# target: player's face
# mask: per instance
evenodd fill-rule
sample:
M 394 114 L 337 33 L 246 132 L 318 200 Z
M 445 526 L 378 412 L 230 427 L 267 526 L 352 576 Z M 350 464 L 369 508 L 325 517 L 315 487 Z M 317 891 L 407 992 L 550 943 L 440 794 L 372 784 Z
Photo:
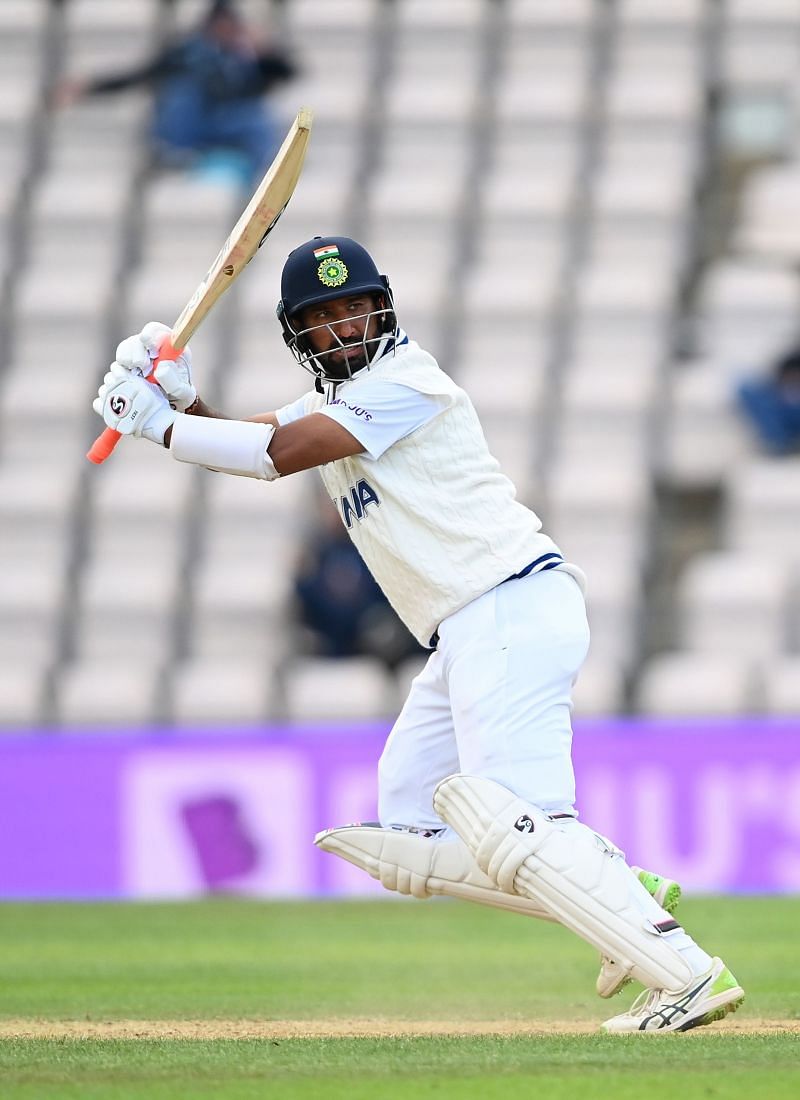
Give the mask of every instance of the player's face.
M 367 293 L 345 297 L 307 307 L 299 313 L 299 327 L 315 355 L 323 365 L 328 378 L 345 379 L 368 364 L 375 347 L 375 341 L 380 338 L 380 313 L 374 313 L 382 307 L 377 295 Z

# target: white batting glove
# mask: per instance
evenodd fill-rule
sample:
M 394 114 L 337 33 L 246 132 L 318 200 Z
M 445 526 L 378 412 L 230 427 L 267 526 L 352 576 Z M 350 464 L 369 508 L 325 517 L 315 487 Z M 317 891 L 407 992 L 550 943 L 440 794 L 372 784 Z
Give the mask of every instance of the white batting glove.
M 184 412 L 197 399 L 197 391 L 192 380 L 192 354 L 188 345 L 176 360 L 162 362 L 155 369 L 155 378 L 168 397 L 171 405 L 179 412 Z M 158 322 L 148 322 L 139 335 L 152 360 L 158 356 L 160 347 L 171 332 L 168 327 Z
M 163 445 L 166 429 L 175 422 L 177 414 L 171 407 L 165 395 L 158 386 L 146 381 L 138 374 L 114 361 L 105 376 L 93 404 L 93 410 L 104 419 L 106 425 L 125 435 L 144 438 Z
M 115 358 L 118 363 L 145 376 L 150 374 L 152 361 L 158 357 L 161 345 L 170 335 L 171 329 L 162 323 L 153 321 L 147 323 L 139 334 L 129 337 L 118 345 Z M 191 352 L 187 345 L 178 360 L 161 362 L 156 368 L 153 376 L 166 394 L 171 405 L 179 412 L 185 411 L 197 399 L 197 391 L 192 382 L 191 361 Z

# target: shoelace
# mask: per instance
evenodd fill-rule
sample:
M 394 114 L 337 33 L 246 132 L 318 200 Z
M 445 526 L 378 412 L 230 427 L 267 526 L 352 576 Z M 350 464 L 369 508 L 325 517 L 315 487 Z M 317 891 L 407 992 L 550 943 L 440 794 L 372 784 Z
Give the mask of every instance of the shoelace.
M 644 1016 L 648 1014 L 650 1009 L 654 1007 L 658 1002 L 660 997 L 661 991 L 656 989 L 650 989 L 644 988 L 634 1001 L 629 1010 L 627 1015 L 632 1017 L 637 1016 Z

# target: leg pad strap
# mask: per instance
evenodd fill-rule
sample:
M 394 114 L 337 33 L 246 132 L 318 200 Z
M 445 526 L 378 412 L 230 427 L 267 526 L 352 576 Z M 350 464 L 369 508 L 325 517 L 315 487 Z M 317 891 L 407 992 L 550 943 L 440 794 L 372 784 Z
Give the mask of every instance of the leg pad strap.
M 512 891 L 536 903 L 608 957 L 612 958 L 641 982 L 652 988 L 680 990 L 692 979 L 692 971 L 679 952 L 668 941 L 668 935 L 646 918 L 636 901 L 636 889 L 643 889 L 613 846 L 579 822 L 553 822 L 543 812 L 490 779 L 456 774 L 440 782 L 434 794 L 434 809 L 464 841 L 482 871 L 503 891 Z
M 436 834 L 411 828 L 383 828 L 377 825 L 350 825 L 321 832 L 314 839 L 319 848 L 337 855 L 365 871 L 389 890 L 420 898 L 436 895 L 455 897 L 545 920 L 556 921 L 541 905 L 517 894 L 501 892 L 479 868 L 462 840 L 457 837 L 442 838 Z

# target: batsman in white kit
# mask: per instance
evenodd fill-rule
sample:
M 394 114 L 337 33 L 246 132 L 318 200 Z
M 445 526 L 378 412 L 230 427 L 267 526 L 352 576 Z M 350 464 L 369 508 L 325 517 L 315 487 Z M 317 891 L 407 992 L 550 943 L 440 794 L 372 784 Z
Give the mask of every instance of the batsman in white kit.
M 291 252 L 283 268 L 278 318 L 290 353 L 315 379 L 313 388 L 296 402 L 246 421 L 228 420 L 200 400 L 191 379 L 191 352 L 156 366 L 157 385 L 145 379 L 169 329 L 155 322 L 121 343 L 93 406 L 110 428 L 164 445 L 176 460 L 267 481 L 317 466 L 351 538 L 401 619 L 430 654 L 390 733 L 378 767 L 378 822 L 331 829 L 317 835 L 316 844 L 367 871 L 387 888 L 421 898 L 444 894 L 563 924 L 601 952 L 597 992 L 607 998 L 633 978 L 646 987 L 630 1009 L 601 1025 L 611 1033 L 683 1031 L 720 1019 L 740 1005 L 745 994 L 728 968 L 697 945 L 672 915 L 681 889 L 673 881 L 628 865 L 620 849 L 577 819 L 571 749 L 571 690 L 589 645 L 582 572 L 566 560 L 491 456 L 473 406 L 464 391 L 399 327 L 390 285 L 364 247 L 344 236 L 314 237 Z

